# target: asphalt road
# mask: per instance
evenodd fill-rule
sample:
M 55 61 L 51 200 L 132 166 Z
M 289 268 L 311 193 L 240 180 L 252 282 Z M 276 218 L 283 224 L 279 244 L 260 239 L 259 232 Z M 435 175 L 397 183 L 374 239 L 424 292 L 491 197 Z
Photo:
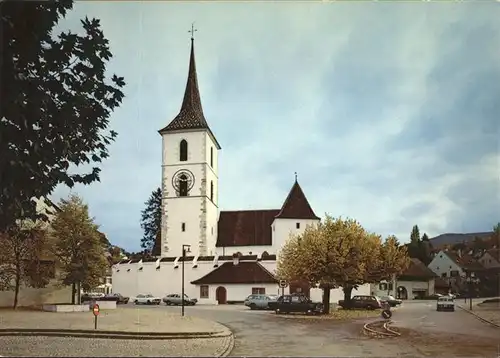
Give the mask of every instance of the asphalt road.
M 284 318 L 267 311 L 251 311 L 243 306 L 205 306 L 185 307 L 186 315 L 192 315 L 217 321 L 229 327 L 235 333 L 235 347 L 231 355 L 236 356 L 258 355 L 263 356 L 279 355 L 306 356 L 390 356 L 394 357 L 437 356 L 499 357 L 500 353 L 500 331 L 483 323 L 468 313 L 458 309 L 454 312 L 436 312 L 434 302 L 423 302 L 405 302 L 402 307 L 395 310 L 393 318 L 395 326 L 402 327 L 403 337 L 388 339 L 373 339 L 365 337 L 360 334 L 365 319 L 347 323 L 330 320 Z M 147 309 L 164 309 L 181 311 L 181 307 L 168 307 L 163 306 L 138 306 Z M 129 303 L 128 308 L 137 308 Z

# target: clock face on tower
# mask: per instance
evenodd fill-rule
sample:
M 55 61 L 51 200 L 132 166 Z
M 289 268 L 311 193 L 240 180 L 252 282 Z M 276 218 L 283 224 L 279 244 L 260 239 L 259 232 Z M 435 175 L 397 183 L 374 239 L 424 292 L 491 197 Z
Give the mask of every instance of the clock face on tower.
M 195 180 L 194 176 L 192 172 L 186 169 L 181 169 L 174 174 L 172 180 L 172 184 L 175 190 L 176 190 L 177 196 L 188 196 L 189 191 L 193 188 Z

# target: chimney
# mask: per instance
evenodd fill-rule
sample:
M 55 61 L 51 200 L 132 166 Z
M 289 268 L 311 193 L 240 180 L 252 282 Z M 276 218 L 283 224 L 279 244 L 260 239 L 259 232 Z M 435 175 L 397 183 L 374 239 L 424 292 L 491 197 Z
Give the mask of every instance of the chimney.
M 459 258 L 463 257 L 462 256 L 462 249 L 458 249 L 457 252 Z

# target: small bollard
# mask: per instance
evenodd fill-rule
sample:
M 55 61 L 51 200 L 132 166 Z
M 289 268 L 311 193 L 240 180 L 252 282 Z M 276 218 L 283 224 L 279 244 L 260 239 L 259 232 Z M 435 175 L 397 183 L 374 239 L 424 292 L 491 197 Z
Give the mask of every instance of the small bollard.
M 98 304 L 97 303 L 93 305 L 93 309 L 92 309 L 94 317 L 94 329 L 97 330 L 98 320 L 98 316 L 100 312 L 100 309 Z

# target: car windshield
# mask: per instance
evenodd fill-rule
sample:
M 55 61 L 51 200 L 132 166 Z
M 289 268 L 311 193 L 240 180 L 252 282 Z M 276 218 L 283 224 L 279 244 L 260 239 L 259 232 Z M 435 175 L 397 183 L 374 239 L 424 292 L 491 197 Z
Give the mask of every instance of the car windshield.
M 438 301 L 443 302 L 449 302 L 453 301 L 453 298 L 449 297 L 440 297 L 439 296 Z

